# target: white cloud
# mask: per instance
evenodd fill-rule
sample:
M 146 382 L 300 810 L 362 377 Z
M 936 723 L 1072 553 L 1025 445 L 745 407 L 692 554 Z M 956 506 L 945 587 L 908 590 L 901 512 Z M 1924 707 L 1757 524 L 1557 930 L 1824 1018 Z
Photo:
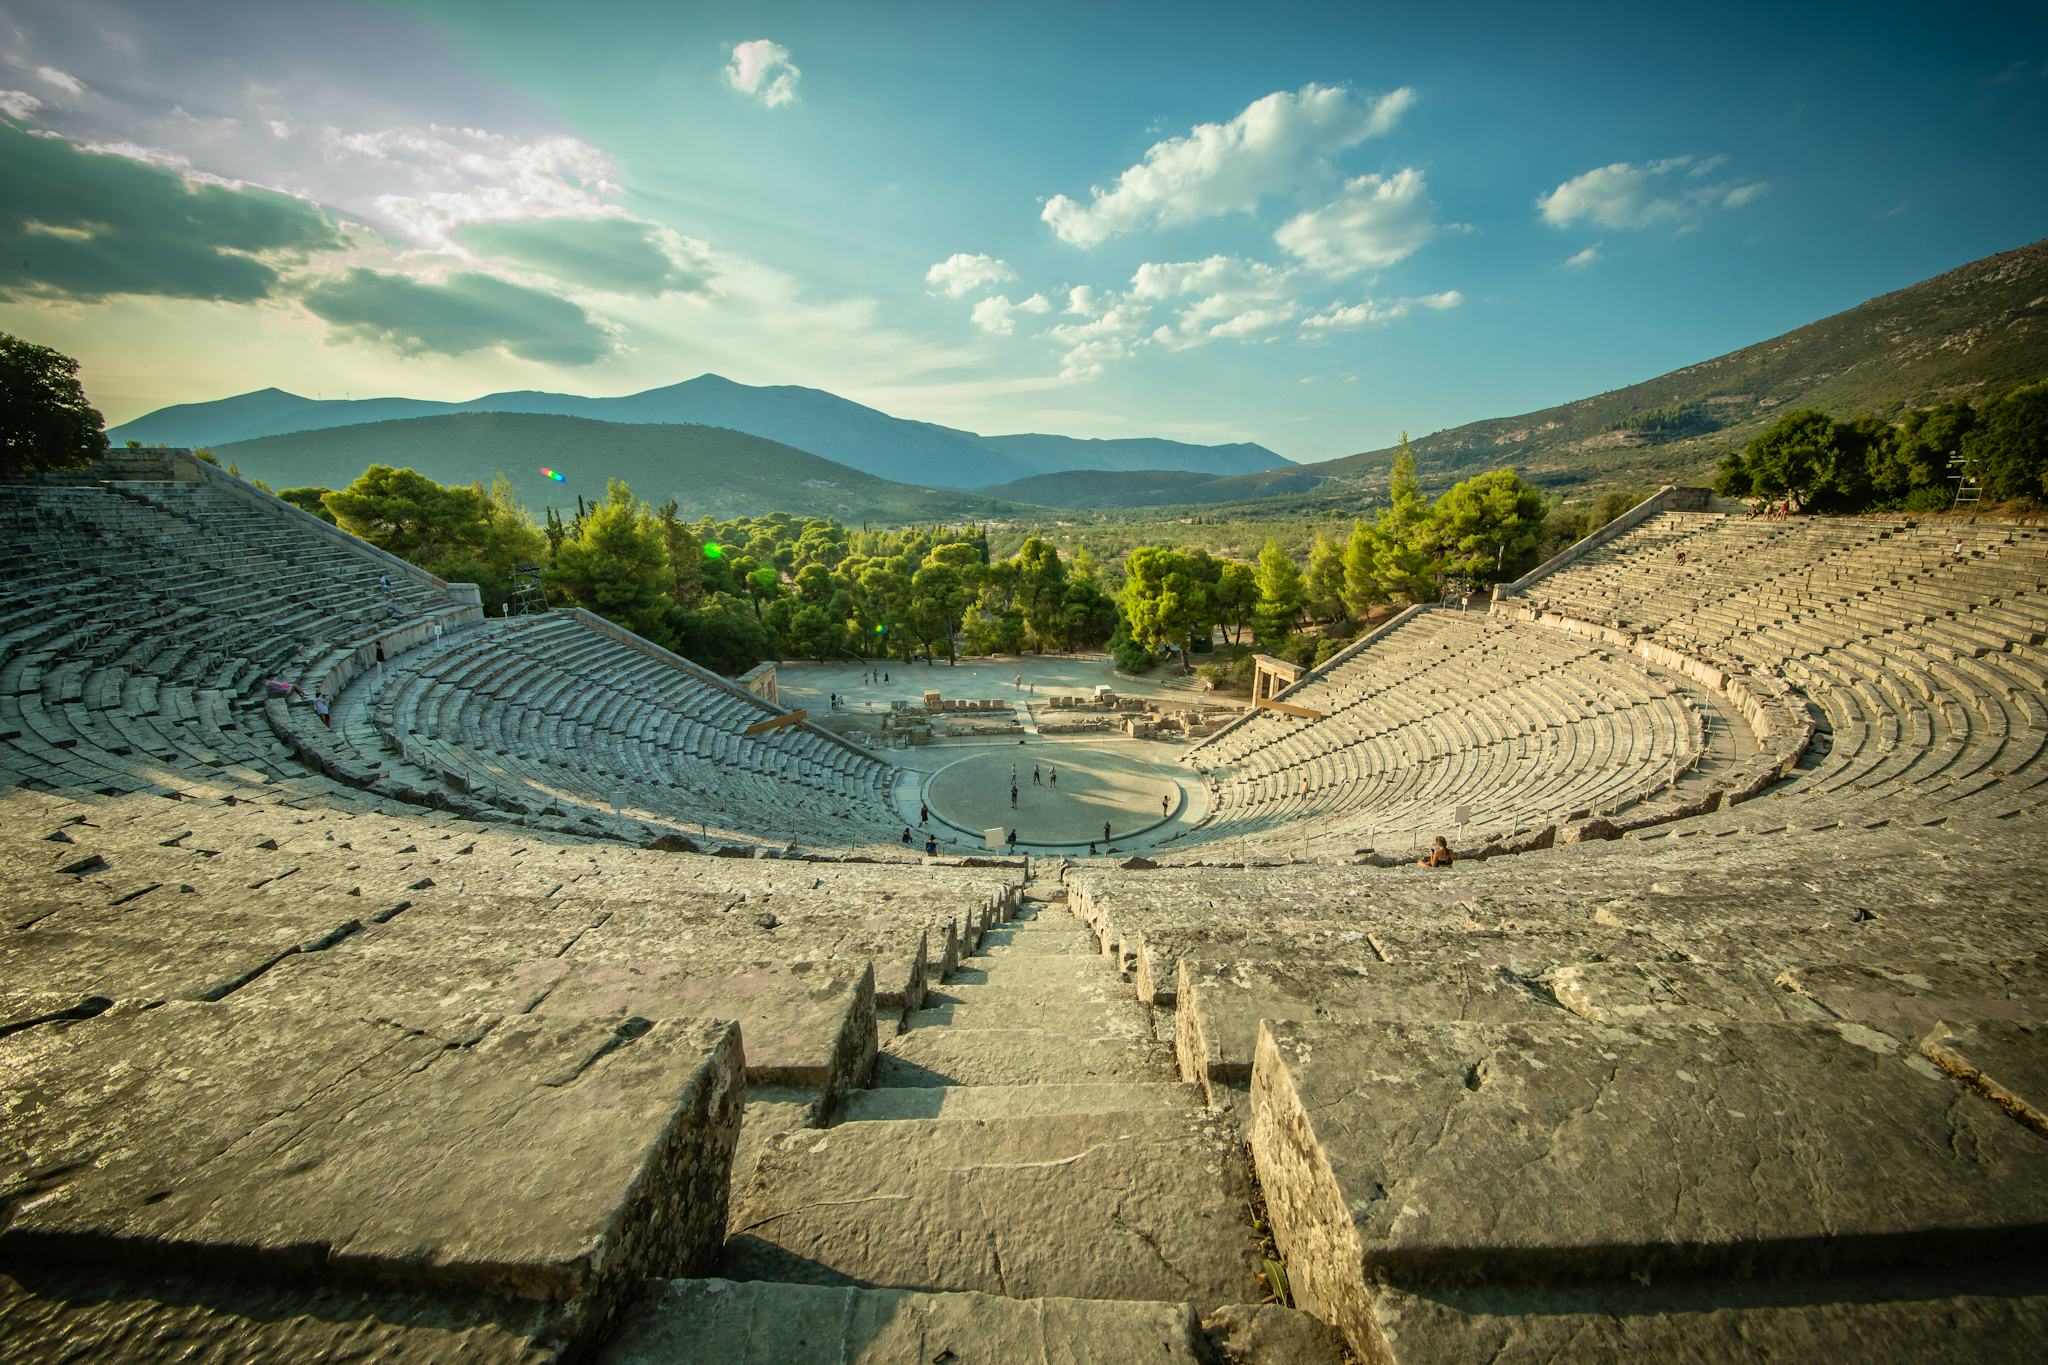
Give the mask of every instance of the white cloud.
M 45 82 L 74 98 L 83 95 L 85 88 L 82 82 L 63 71 L 50 66 L 44 65 L 37 68 L 36 74 Z
M 1079 285 L 1068 290 L 1068 303 L 1063 311 L 1070 315 L 1090 318 L 1099 316 L 1109 307 L 1112 300 L 1105 292 L 1093 286 Z
M 732 50 L 730 63 L 724 70 L 724 78 L 733 89 L 756 98 L 767 107 L 773 108 L 795 102 L 801 71 L 792 61 L 789 49 L 766 38 L 737 43 Z
M 1543 218 L 1561 228 L 1584 222 L 1615 229 L 1641 229 L 1664 223 L 1687 225 L 1714 207 L 1737 208 L 1754 201 L 1769 188 L 1764 182 L 1689 183 L 1724 164 L 1724 156 L 1700 160 L 1683 155 L 1639 165 L 1622 161 L 1592 170 L 1566 181 L 1537 201 Z
M 0 113 L 11 119 L 24 122 L 37 110 L 42 107 L 42 101 L 29 93 L 17 90 L 0 90 Z
M 272 137 L 280 140 L 289 138 L 292 134 L 293 130 L 290 124 L 282 120 L 276 119 L 268 119 L 265 124 Z
M 1293 287 L 1294 272 L 1243 258 L 1214 255 L 1199 261 L 1141 264 L 1132 277 L 1132 297 L 1156 300 L 1196 293 L 1219 294 L 1265 299 L 1281 297 Z
M 1423 173 L 1410 167 L 1388 177 L 1366 175 L 1350 181 L 1336 200 L 1324 207 L 1297 215 L 1274 233 L 1275 242 L 1311 267 L 1336 277 L 1389 266 L 1414 253 L 1435 235 L 1434 205 L 1428 196 Z
M 1015 329 L 1014 313 L 1041 315 L 1051 312 L 1051 304 L 1042 293 L 1035 293 L 1025 299 L 1014 303 L 1005 295 L 992 295 L 981 300 L 971 311 L 970 318 L 982 331 L 995 335 L 1011 335 Z
M 1572 270 L 1582 270 L 1592 265 L 1600 259 L 1599 242 L 1577 252 L 1563 261 L 1560 268 Z
M 945 260 L 930 267 L 924 277 L 928 286 L 950 298 L 957 298 L 972 292 L 1017 279 L 1016 271 L 1007 263 L 984 254 L 955 253 Z
M 445 250 L 455 229 L 472 224 L 528 218 L 609 216 L 611 198 L 619 193 L 615 164 L 607 154 L 580 139 L 560 134 L 527 141 L 478 129 L 427 125 L 345 134 L 331 127 L 322 131 L 322 150 L 329 163 L 374 162 L 379 183 L 408 185 L 408 191 L 378 193 L 370 201 L 378 220 L 415 244 Z
M 1085 248 L 1119 234 L 1150 225 L 1168 226 L 1232 212 L 1252 212 L 1260 200 L 1330 174 L 1329 156 L 1389 130 L 1416 98 L 1406 86 L 1371 101 L 1344 87 L 1309 84 L 1296 92 L 1274 92 L 1254 102 L 1227 123 L 1206 123 L 1149 147 L 1141 162 L 1125 170 L 1111 189 L 1094 188 L 1086 205 L 1060 193 L 1048 201 L 1040 215 L 1063 241 Z
M 1150 310 L 1145 304 L 1123 299 L 1112 299 L 1099 316 L 1085 323 L 1061 324 L 1049 329 L 1047 335 L 1066 348 L 1062 357 L 1061 378 L 1067 380 L 1089 379 L 1101 375 L 1106 362 L 1127 358 L 1144 339 L 1141 335 L 1150 318 Z
M 1459 291 L 1452 290 L 1424 296 L 1401 298 L 1387 303 L 1368 299 L 1357 304 L 1333 308 L 1303 320 L 1304 337 L 1384 324 L 1408 317 L 1414 310 L 1445 311 L 1462 305 L 1463 297 Z

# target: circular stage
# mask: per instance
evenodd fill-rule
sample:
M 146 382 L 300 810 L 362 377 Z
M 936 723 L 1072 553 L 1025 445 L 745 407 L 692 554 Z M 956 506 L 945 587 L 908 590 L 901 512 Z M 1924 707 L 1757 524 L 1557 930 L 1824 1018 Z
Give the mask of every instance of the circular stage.
M 1154 763 L 1109 750 L 1063 745 L 990 749 L 939 769 L 926 783 L 925 800 L 936 817 L 978 839 L 989 828 L 1016 829 L 1020 845 L 1079 845 L 1102 840 L 1105 822 L 1109 825 L 1111 842 L 1156 825 L 1183 805 L 1183 794 L 1177 779 Z M 1016 770 L 1017 806 L 1012 810 L 1009 796 L 1012 766 Z M 1040 770 L 1041 783 L 1033 783 L 1034 765 Z

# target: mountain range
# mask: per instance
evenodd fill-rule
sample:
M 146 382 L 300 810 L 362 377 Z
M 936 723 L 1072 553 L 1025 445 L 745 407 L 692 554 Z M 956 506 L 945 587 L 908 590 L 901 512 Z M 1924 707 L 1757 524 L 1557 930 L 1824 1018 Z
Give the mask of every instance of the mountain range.
M 676 497 L 687 520 L 706 514 L 722 518 L 776 512 L 898 524 L 924 520 L 967 520 L 1022 510 L 984 494 L 890 482 L 778 442 L 721 427 L 677 424 L 615 423 L 540 413 L 451 413 L 266 436 L 212 447 L 218 460 L 277 488 L 344 485 L 373 463 L 411 468 L 441 483 L 464 484 L 504 474 L 527 509 L 572 508 L 577 497 L 593 503 L 604 498 L 609 479 L 623 479 L 654 505 Z M 541 472 L 546 467 L 564 475 L 559 482 Z
M 1391 453 L 1386 448 L 1298 466 L 1255 444 L 1203 446 L 1161 439 L 1087 440 L 1044 434 L 989 436 L 892 416 L 819 390 L 790 386 L 752 387 L 711 375 L 621 398 L 509 392 L 454 405 L 409 399 L 313 400 L 270 389 L 213 402 L 166 408 L 108 432 L 111 439 L 203 447 L 273 485 L 346 483 L 371 462 L 409 464 L 444 481 L 466 482 L 505 470 L 530 504 L 559 503 L 566 492 L 601 497 L 607 477 L 626 477 L 641 495 L 723 515 L 780 510 L 879 520 L 1001 515 L 1036 508 L 1097 509 L 1242 504 L 1273 498 L 1350 504 L 1384 486 Z M 1530 413 L 1469 423 L 1412 442 L 1425 483 L 1437 488 L 1479 470 L 1511 464 L 1543 485 L 1590 487 L 1705 481 L 1722 451 L 1740 446 L 1783 411 L 1814 406 L 1844 417 L 1990 394 L 2048 376 L 2048 241 L 1974 262 L 1760 343 L 1631 386 Z M 565 471 L 567 486 L 542 479 L 541 465 Z
M 1247 443 L 1205 446 L 1155 438 L 1092 440 L 1036 433 L 988 437 L 926 422 L 901 419 L 824 391 L 796 386 L 750 386 L 708 374 L 677 384 L 611 399 L 528 391 L 499 393 L 457 404 L 404 398 L 313 400 L 272 388 L 214 401 L 165 407 L 109 431 L 110 440 L 217 449 L 229 443 L 357 425 L 453 414 L 540 414 L 583 418 L 615 424 L 679 424 L 727 428 L 785 444 L 879 478 L 934 488 L 974 488 L 1074 469 L 1121 470 L 1166 469 L 1225 475 L 1291 467 L 1288 461 L 1261 446 Z M 322 482 L 344 477 L 338 470 Z

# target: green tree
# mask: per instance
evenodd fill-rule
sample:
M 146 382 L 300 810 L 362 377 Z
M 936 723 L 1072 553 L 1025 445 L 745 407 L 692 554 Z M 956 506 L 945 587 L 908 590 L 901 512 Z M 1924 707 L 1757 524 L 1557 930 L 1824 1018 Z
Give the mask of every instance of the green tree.
M 1436 595 L 1436 569 L 1431 541 L 1430 504 L 1422 497 L 1408 436 L 1402 432 L 1390 470 L 1390 504 L 1380 515 L 1374 532 L 1377 551 L 1374 575 L 1384 595 L 1419 603 Z
M 332 490 L 318 486 L 303 486 L 279 490 L 276 496 L 288 503 L 331 524 L 337 524 L 337 518 L 326 506 L 323 500 Z
M 1041 650 L 1058 632 L 1058 618 L 1065 601 L 1066 573 L 1055 546 L 1034 535 L 1025 541 L 1014 558 L 1017 584 L 1016 593 L 1026 625 Z
M 2022 498 L 2039 499 L 2048 491 L 2048 380 L 2013 389 L 1983 406 L 1980 423 L 1963 438 L 1962 452 L 1970 462 L 1987 497 L 1997 500 Z
M 1228 631 L 1232 645 L 1241 644 L 1244 629 L 1251 623 L 1258 601 L 1257 576 L 1252 566 L 1236 561 L 1223 561 L 1220 566 L 1218 580 L 1211 594 L 1216 625 Z
M 374 464 L 346 488 L 327 494 L 323 501 L 341 528 L 432 573 L 436 564 L 472 553 L 485 537 L 485 510 L 482 497 L 475 488 L 444 486 L 414 471 Z
M 1257 643 L 1268 649 L 1275 647 L 1294 629 L 1303 609 L 1306 593 L 1301 571 L 1274 538 L 1269 538 L 1262 547 L 1256 571 L 1257 601 L 1254 616 L 1254 638 Z
M 951 563 L 929 562 L 912 576 L 910 588 L 910 609 L 906 622 L 926 651 L 937 657 L 937 643 L 944 642 L 948 659 L 955 657 L 954 640 L 966 607 L 965 586 L 961 570 Z
M 1928 510 L 1946 507 L 1950 499 L 1949 468 L 1951 460 L 1962 452 L 1965 438 L 1977 423 L 1978 413 L 1967 400 L 1959 398 L 1930 409 L 1912 409 L 1901 415 L 1894 438 L 1887 447 L 1871 452 L 1869 474 L 1873 497 L 1884 506 Z
M 67 355 L 0 332 L 0 478 L 14 478 L 38 472 L 83 466 L 104 455 L 108 447 L 101 414 L 91 406 L 78 379 L 78 363 Z
M 1751 440 L 1744 456 L 1753 492 L 1766 498 L 1788 498 L 1796 509 L 1804 510 L 1817 496 L 1829 491 L 1835 470 L 1844 458 L 1833 419 L 1822 411 L 1807 409 L 1787 413 Z
M 1346 619 L 1344 560 L 1344 549 L 1325 532 L 1319 531 L 1312 546 L 1304 578 L 1305 606 L 1309 616 L 1330 624 L 1338 624 Z
M 1344 605 L 1355 616 L 1364 616 L 1373 605 L 1387 601 L 1388 592 L 1377 575 L 1381 549 L 1375 529 L 1362 519 L 1353 523 L 1344 548 L 1342 562 Z
M 1474 585 L 1517 576 L 1527 565 L 1542 535 L 1547 510 L 1540 492 L 1511 469 L 1499 469 L 1457 483 L 1436 501 L 1431 514 L 1432 538 L 1440 553 L 1439 570 Z
M 1129 641 L 1140 650 L 1155 651 L 1169 644 L 1183 647 L 1183 671 L 1191 670 L 1184 651 L 1197 631 L 1208 631 L 1215 619 L 1211 601 L 1211 580 L 1220 572 L 1206 554 L 1161 546 L 1145 546 L 1131 551 L 1126 560 L 1122 606 Z
M 730 594 L 721 592 L 708 595 L 697 609 L 688 611 L 672 607 L 666 611 L 679 652 L 704 667 L 727 673 L 742 672 L 772 653 L 773 639 L 767 627 L 757 619 L 748 603 Z
M 623 480 L 610 480 L 605 501 L 586 513 L 580 533 L 561 544 L 548 577 L 549 586 L 572 602 L 661 644 L 669 639 L 667 616 L 674 576 L 655 516 Z

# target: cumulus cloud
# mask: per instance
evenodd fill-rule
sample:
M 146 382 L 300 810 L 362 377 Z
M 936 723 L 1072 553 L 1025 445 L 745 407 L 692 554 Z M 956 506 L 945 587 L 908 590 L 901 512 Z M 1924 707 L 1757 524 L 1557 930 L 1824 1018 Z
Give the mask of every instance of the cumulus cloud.
M 11 119 L 22 121 L 29 119 L 34 112 L 42 107 L 43 102 L 32 94 L 18 90 L 0 90 L 0 113 Z
M 318 207 L 299 199 L 261 189 L 195 181 L 171 168 L 116 154 L 88 151 L 60 138 L 38 136 L 0 126 L 0 298 L 41 297 L 95 302 L 123 294 L 252 303 L 280 292 L 281 269 L 345 245 L 338 228 Z
M 1350 181 L 1336 200 L 1324 207 L 1299 214 L 1274 233 L 1276 243 L 1312 268 L 1336 277 L 1392 265 L 1417 251 L 1435 235 L 1434 205 L 1428 196 L 1423 173 L 1410 167 L 1388 177 L 1366 175 Z
M 1560 268 L 1578 271 L 1585 269 L 1600 259 L 1599 242 L 1575 253 L 1561 262 Z
M 37 68 L 36 75 L 46 83 L 75 99 L 84 94 L 85 87 L 78 79 L 59 69 L 45 65 Z
M 1062 241 L 1088 248 L 1116 235 L 1149 226 L 1169 226 L 1233 212 L 1252 212 L 1262 199 L 1330 174 L 1329 156 L 1391 129 L 1416 98 L 1406 86 L 1372 100 L 1343 87 L 1310 84 L 1295 92 L 1275 92 L 1256 101 L 1226 123 L 1206 123 L 1155 144 L 1109 188 L 1094 187 L 1086 204 L 1059 193 L 1046 202 L 1041 217 Z
M 1005 295 L 992 295 L 978 302 L 971 312 L 971 319 L 982 331 L 996 335 L 1011 335 L 1015 329 L 1014 313 L 1041 315 L 1051 312 L 1051 304 L 1042 293 L 1035 293 L 1026 299 L 1014 303 Z
M 1324 334 L 1384 324 L 1408 317 L 1414 310 L 1445 311 L 1462 305 L 1463 297 L 1459 291 L 1451 290 L 1429 295 L 1402 298 L 1387 302 L 1366 299 L 1356 304 L 1332 308 L 1307 318 L 1303 322 L 1304 335 Z
M 419 246 L 446 250 L 456 230 L 468 225 L 528 218 L 612 216 L 609 200 L 621 192 L 613 159 L 593 145 L 568 135 L 551 135 L 529 140 L 469 127 L 407 125 L 349 133 L 328 126 L 322 133 L 322 151 L 329 163 L 362 164 L 380 184 L 404 183 L 408 190 L 376 193 L 370 201 L 373 219 Z
M 1220 254 L 1197 261 L 1141 264 L 1133 275 L 1131 293 L 1136 298 L 1156 300 L 1197 293 L 1212 295 L 1224 293 L 1234 296 L 1264 299 L 1283 297 L 1294 285 L 1295 273 L 1259 262 Z
M 984 254 L 955 253 L 945 260 L 932 265 L 925 274 L 925 282 L 934 292 L 957 298 L 972 292 L 1017 279 L 1016 271 L 1007 263 Z
M 1103 291 L 1093 286 L 1082 285 L 1069 288 L 1067 305 L 1063 311 L 1070 315 L 1090 318 L 1099 316 L 1110 306 L 1111 300 Z
M 313 284 L 301 297 L 308 310 L 331 325 L 333 337 L 381 344 L 407 355 L 438 353 L 450 356 L 494 348 L 542 364 L 576 366 L 591 364 L 612 353 L 612 340 L 603 327 L 573 303 L 545 292 L 474 272 L 459 272 L 438 283 L 356 267 Z
M 1048 329 L 1047 335 L 1063 347 L 1061 377 L 1065 380 L 1084 380 L 1100 376 L 1107 363 L 1129 357 L 1144 340 L 1143 333 L 1150 320 L 1150 308 L 1141 302 L 1125 299 L 1109 299 L 1099 315 L 1084 323 L 1059 324 Z
M 801 71 L 793 62 L 788 48 L 767 39 L 757 39 L 736 44 L 732 49 L 730 62 L 724 70 L 724 78 L 733 89 L 756 98 L 767 107 L 779 107 L 796 101 Z
M 591 219 L 535 219 L 468 226 L 456 231 L 456 239 L 480 254 L 512 261 L 546 274 L 563 283 L 621 295 L 652 297 L 675 292 L 698 294 L 707 290 L 713 267 L 703 247 L 654 224 L 622 217 Z
M 1698 158 L 1679 156 L 1641 164 L 1619 162 L 1600 167 L 1566 181 L 1537 201 L 1542 217 L 1556 227 L 1567 227 L 1583 222 L 1614 229 L 1641 229 L 1663 224 L 1686 225 L 1713 208 L 1737 208 L 1754 201 L 1770 188 L 1766 182 L 1705 182 L 1703 177 L 1724 164 L 1726 157 Z

